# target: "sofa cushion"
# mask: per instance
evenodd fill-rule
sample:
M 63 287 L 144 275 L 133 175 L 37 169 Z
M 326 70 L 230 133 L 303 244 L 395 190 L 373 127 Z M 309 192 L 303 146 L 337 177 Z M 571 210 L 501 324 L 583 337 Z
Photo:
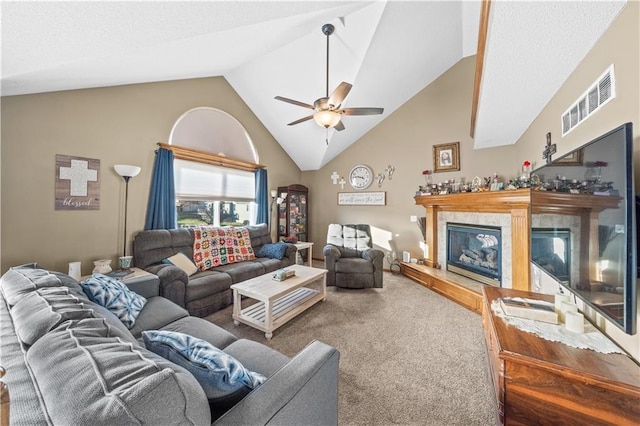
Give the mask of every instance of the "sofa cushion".
M 203 388 L 210 402 L 220 401 L 226 403 L 232 400 L 239 400 L 251 390 L 264 382 L 266 378 L 260 374 L 249 371 L 236 359 L 205 341 L 186 334 L 167 331 L 145 331 L 143 335 L 144 342 L 147 348 L 191 372 Z
M 230 276 L 233 283 L 238 283 L 262 275 L 266 272 L 262 263 L 257 260 L 249 261 L 231 265 L 223 265 L 217 268 L 216 271 L 224 272 Z
M 233 283 L 231 276 L 223 272 L 207 270 L 208 271 L 199 271 L 189 278 L 188 290 L 185 298 L 187 302 L 194 300 L 202 299 L 214 294 L 219 293 L 230 288 Z
M 21 341 L 27 345 L 33 345 L 38 339 L 63 322 L 69 320 L 77 320 L 95 317 L 94 312 L 83 305 L 79 298 L 69 293 L 68 289 L 64 287 L 49 287 L 39 289 L 23 296 L 11 310 L 13 319 L 16 329 L 16 333 Z
M 146 330 L 157 330 L 173 322 L 186 317 L 189 315 L 188 311 L 163 297 L 154 297 L 147 299 L 146 303 L 136 319 L 135 324 L 129 330 L 134 337 L 139 338 L 142 336 L 142 332 Z
M 238 339 L 233 334 L 218 326 L 201 318 L 192 316 L 188 316 L 170 323 L 163 327 L 162 330 L 187 334 L 206 341 L 217 348 L 224 349 Z
M 256 254 L 258 257 L 276 259 L 282 260 L 284 256 L 287 248 L 287 246 L 285 243 L 279 242 L 281 243 L 273 243 L 265 244 L 259 248 Z
M 374 269 L 374 264 L 368 260 L 358 257 L 353 257 L 351 258 L 341 258 L 339 262 L 336 261 L 335 268 L 336 273 L 349 273 L 353 274 L 356 273 L 369 274 L 373 273 Z
M 239 339 L 224 348 L 224 351 L 239 361 L 246 368 L 261 374 L 266 377 L 269 377 L 290 361 L 290 358 L 279 352 L 265 345 L 248 339 Z
M 176 266 L 184 271 L 189 277 L 198 271 L 198 269 L 191 259 L 189 259 L 186 255 L 180 252 L 168 258 L 163 260 L 162 263 L 170 264 Z
M 59 287 L 66 284 L 61 280 L 60 275 L 41 269 L 37 269 L 30 267 L 17 267 L 12 268 L 3 275 L 0 282 L 0 286 L 7 302 L 11 306 L 15 305 L 22 296 L 40 288 L 49 287 Z M 68 277 L 68 286 L 78 286 L 76 281 Z
M 204 424 L 210 422 L 210 411 L 202 390 L 195 379 L 187 372 L 139 346 L 126 342 L 118 329 L 108 327 L 104 319 L 93 319 L 66 322 L 37 341 L 29 350 L 26 355 L 52 424 Z
M 81 283 L 83 290 L 91 300 L 105 307 L 114 313 L 129 329 L 133 327 L 137 318 L 147 301 L 145 298 L 128 289 L 126 285 L 114 278 L 101 274 L 96 273 Z

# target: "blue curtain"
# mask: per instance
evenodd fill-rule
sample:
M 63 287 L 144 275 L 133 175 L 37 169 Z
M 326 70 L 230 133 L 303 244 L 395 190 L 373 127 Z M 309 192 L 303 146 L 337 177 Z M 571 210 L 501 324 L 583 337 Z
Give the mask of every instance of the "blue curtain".
M 159 147 L 156 156 L 149 197 L 145 226 L 145 230 L 158 229 L 173 229 L 177 228 L 176 217 L 175 191 L 173 161 L 173 151 Z
M 269 209 L 269 194 L 267 178 L 267 169 L 257 169 L 255 172 L 255 181 L 256 189 L 255 187 L 256 197 L 257 211 L 256 224 L 265 223 L 270 224 Z

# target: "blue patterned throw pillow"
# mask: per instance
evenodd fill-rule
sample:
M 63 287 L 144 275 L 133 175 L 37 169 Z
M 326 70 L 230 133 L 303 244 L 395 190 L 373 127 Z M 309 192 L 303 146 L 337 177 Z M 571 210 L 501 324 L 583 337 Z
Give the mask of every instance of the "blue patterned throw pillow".
M 223 402 L 227 403 L 237 401 L 241 399 L 254 388 L 263 383 L 266 379 L 263 375 L 248 370 L 237 360 L 204 340 L 183 333 L 167 331 L 144 331 L 142 334 L 146 348 L 168 360 L 186 369 L 193 374 L 204 390 L 209 401 Z
M 144 297 L 130 290 L 126 285 L 114 278 L 106 276 L 102 274 L 94 273 L 91 277 L 80 283 L 85 293 L 92 301 L 106 308 L 117 316 L 127 328 L 131 329 L 147 301 Z
M 281 260 L 284 256 L 287 248 L 287 244 L 279 242 L 281 243 L 269 243 L 265 244 L 259 249 L 257 253 L 256 252 L 257 257 L 264 257 Z

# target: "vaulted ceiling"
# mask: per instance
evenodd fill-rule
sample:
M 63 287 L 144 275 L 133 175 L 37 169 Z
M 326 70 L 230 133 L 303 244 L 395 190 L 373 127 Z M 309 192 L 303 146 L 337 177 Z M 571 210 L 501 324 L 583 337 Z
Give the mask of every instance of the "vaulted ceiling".
M 2 2 L 2 84 L 2 96 L 223 75 L 231 85 L 302 170 L 318 170 L 462 58 L 476 54 L 480 1 L 308 1 L 287 2 L 265 1 L 151 2 Z M 622 9 L 626 1 L 589 2 L 575 1 L 492 1 L 474 141 L 475 148 L 514 144 Z M 384 107 L 384 114 L 377 116 L 343 116 L 345 131 L 325 130 L 310 120 L 292 127 L 286 124 L 308 115 L 309 110 L 275 100 L 276 94 L 311 104 L 325 93 L 326 63 L 326 38 L 320 28 L 327 22 L 337 27 L 330 41 L 329 93 L 343 80 L 354 85 L 343 107 Z

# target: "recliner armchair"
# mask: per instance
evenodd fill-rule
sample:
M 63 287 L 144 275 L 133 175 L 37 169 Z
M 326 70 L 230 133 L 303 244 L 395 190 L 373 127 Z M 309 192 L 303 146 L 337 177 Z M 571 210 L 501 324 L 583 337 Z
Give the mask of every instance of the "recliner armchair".
M 371 236 L 370 226 L 366 224 L 330 224 L 328 228 L 327 243 L 323 250 L 325 267 L 328 271 L 327 276 L 327 285 L 332 285 L 344 288 L 383 288 L 383 262 L 384 254 L 381 250 L 373 248 Z

